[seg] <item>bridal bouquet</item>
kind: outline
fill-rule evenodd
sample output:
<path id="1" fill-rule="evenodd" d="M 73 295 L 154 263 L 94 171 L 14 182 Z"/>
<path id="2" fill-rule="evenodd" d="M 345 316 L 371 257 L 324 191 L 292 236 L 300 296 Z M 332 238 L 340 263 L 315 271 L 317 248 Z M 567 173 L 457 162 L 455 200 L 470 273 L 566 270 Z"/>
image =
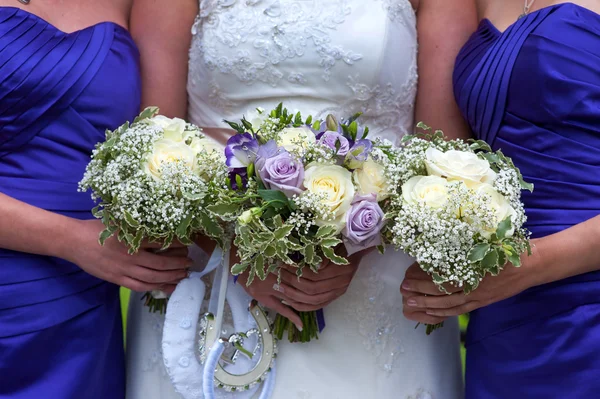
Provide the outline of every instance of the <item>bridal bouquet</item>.
<path id="1" fill-rule="evenodd" d="M 256 118 L 250 121 L 244 119 L 239 123 L 227 122 L 239 133 L 230 138 L 225 150 L 229 171 L 228 190 L 223 191 L 214 210 L 235 223 L 235 243 L 240 261 L 231 268 L 234 275 L 249 273 L 248 285 L 257 277 L 264 280 L 269 273 L 276 273 L 283 264 L 295 267 L 299 278 L 307 267 L 318 274 L 320 264 L 326 259 L 338 265 L 348 265 L 347 256 L 363 249 L 380 245 L 385 216 L 382 208 L 388 197 L 389 188 L 385 174 L 385 154 L 368 137 L 368 128 L 360 128 L 355 117 L 340 123 L 331 115 L 323 122 L 310 117 L 303 119 L 300 113 L 289 113 L 281 104 L 271 112 L 259 110 Z M 275 321 L 274 333 L 280 340 L 286 330 L 291 341 L 306 342 L 316 337 L 319 330 L 316 311 L 299 314 L 305 326 L 301 332 L 288 320 L 279 316 Z"/>
<path id="2" fill-rule="evenodd" d="M 524 181 L 518 168 L 500 151 L 493 152 L 487 143 L 476 140 L 469 144 L 459 140 L 446 141 L 441 130 L 431 133 L 428 127 L 420 124 L 425 134 L 406 137 L 404 147 L 395 152 L 401 178 L 401 196 L 395 197 L 390 212 L 392 218 L 387 233 L 391 243 L 417 259 L 422 269 L 430 274 L 443 292 L 445 284 L 462 287 L 467 294 L 476 288 L 487 274 L 498 275 L 507 262 L 520 267 L 520 255 L 526 251 L 530 253 L 529 233 L 523 226 L 526 216 L 520 197 L 523 189 L 532 190 L 534 186 Z M 440 325 L 427 327 L 428 334 Z"/>
<path id="3" fill-rule="evenodd" d="M 143 240 L 162 243 L 165 250 L 175 239 L 184 244 L 192 244 L 192 238 L 197 234 L 207 235 L 219 242 L 223 239 L 224 231 L 218 220 L 205 208 L 214 202 L 217 184 L 226 180 L 227 171 L 221 149 L 203 135 L 199 128 L 180 119 L 170 119 L 158 114 L 158 108 L 147 108 L 131 124 L 127 123 L 115 130 L 106 132 L 106 141 L 97 144 L 80 185 L 80 191 L 92 190 L 92 197 L 99 205 L 92 211 L 96 217 L 101 219 L 106 228 L 100 235 L 101 244 L 116 233 L 120 242 L 126 243 L 132 254 L 138 250 Z M 146 293 L 146 302 L 152 311 L 164 311 L 166 300 L 161 292 Z"/>

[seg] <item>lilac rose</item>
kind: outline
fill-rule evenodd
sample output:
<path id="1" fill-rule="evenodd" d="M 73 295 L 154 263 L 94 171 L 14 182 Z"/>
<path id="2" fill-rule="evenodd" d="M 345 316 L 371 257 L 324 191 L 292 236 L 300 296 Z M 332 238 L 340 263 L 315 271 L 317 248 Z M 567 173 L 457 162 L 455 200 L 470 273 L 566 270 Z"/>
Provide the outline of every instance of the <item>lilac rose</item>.
<path id="1" fill-rule="evenodd" d="M 236 134 L 229 139 L 225 148 L 226 164 L 229 168 L 239 168 L 246 167 L 255 161 L 259 147 L 258 141 L 249 133 L 242 134 Z"/>
<path id="2" fill-rule="evenodd" d="M 304 177 L 304 168 L 301 162 L 297 161 L 287 152 L 283 151 L 271 157 L 267 158 L 260 158 L 256 163 L 256 170 L 266 188 L 283 192 L 289 199 L 295 195 L 302 193 L 302 188 Z"/>
<path id="3" fill-rule="evenodd" d="M 350 149 L 350 143 L 348 139 L 341 134 L 337 132 L 331 131 L 327 131 L 317 136 L 317 138 L 319 143 L 328 147 L 334 150 L 339 146 L 337 153 L 337 155 L 343 156 L 347 155 Z"/>
<path id="4" fill-rule="evenodd" d="M 377 198 L 375 194 L 357 195 L 354 199 L 350 208 L 346 214 L 346 225 L 343 232 L 345 246 L 349 255 L 381 244 L 381 231 L 385 222 L 384 217 L 385 215 L 377 202 Z"/>

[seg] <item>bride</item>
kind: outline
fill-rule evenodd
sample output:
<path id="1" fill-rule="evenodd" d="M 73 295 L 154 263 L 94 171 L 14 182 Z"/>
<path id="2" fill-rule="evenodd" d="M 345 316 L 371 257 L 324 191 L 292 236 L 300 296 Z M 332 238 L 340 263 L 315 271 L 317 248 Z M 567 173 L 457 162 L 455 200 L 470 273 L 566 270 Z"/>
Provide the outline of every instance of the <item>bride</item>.
<path id="1" fill-rule="evenodd" d="M 404 134 L 411 132 L 416 120 L 422 120 L 456 138 L 467 131 L 451 94 L 451 72 L 457 51 L 476 26 L 471 0 L 214 0 L 167 2 L 134 0 L 131 29 L 140 49 L 144 87 L 143 104 L 159 106 L 165 115 L 183 117 L 200 126 L 216 140 L 224 142 L 230 133 L 222 119 L 234 120 L 258 107 L 271 108 L 284 100 L 286 108 L 321 118 L 330 113 L 347 116 L 363 111 L 362 122 L 370 127 L 372 134 L 398 143 Z M 457 320 L 446 320 L 445 327 L 430 336 L 403 317 L 400 284 L 413 259 L 389 249 L 384 256 L 374 252 L 363 258 L 349 287 L 345 287 L 353 276 L 335 275 L 324 281 L 288 281 L 287 290 L 274 291 L 273 281 L 255 282 L 247 292 L 264 304 L 286 313 L 290 310 L 280 302 L 287 291 L 301 294 L 293 303 L 302 310 L 341 296 L 325 308 L 326 327 L 318 339 L 307 344 L 280 343 L 273 399 L 368 398 L 426 398 L 451 399 L 463 397 Z M 164 367 L 161 345 L 164 317 L 147 311 L 140 301 L 140 294 L 131 295 L 127 345 L 128 369 L 127 398 L 179 398 Z M 417 60 L 420 78 L 417 86 Z M 200 391 L 191 397 L 202 397 Z"/>

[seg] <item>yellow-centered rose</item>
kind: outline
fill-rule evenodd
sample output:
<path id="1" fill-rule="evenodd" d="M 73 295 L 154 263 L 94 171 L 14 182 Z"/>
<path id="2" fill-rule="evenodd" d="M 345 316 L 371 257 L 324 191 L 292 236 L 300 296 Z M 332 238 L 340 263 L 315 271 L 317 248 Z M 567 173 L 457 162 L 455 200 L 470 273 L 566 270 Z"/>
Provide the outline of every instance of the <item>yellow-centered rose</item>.
<path id="1" fill-rule="evenodd" d="M 168 118 L 162 115 L 158 115 L 149 120 L 154 124 L 162 128 L 164 133 L 163 138 L 177 142 L 185 141 L 189 136 L 184 134 L 186 126 L 187 125 L 185 121 L 179 118 Z"/>
<path id="2" fill-rule="evenodd" d="M 377 201 L 381 201 L 388 198 L 390 194 L 388 189 L 388 185 L 385 178 L 384 167 L 374 161 L 369 157 L 366 162 L 364 162 L 361 168 L 355 170 L 353 174 L 353 178 L 359 193 L 362 195 L 377 194 Z"/>
<path id="3" fill-rule="evenodd" d="M 280 132 L 279 137 L 277 144 L 285 148 L 286 150 L 291 151 L 305 149 L 308 145 L 316 142 L 316 138 L 314 133 L 309 128 L 304 126 L 294 127 L 284 129 Z"/>
<path id="4" fill-rule="evenodd" d="M 476 154 L 468 152 L 453 150 L 442 152 L 434 148 L 429 148 L 426 152 L 426 164 L 427 170 L 430 175 L 444 177 L 451 181 L 463 181 L 469 188 L 481 183 L 493 183 L 496 177 L 496 173 L 492 170 L 488 161 L 480 158 Z"/>
<path id="5" fill-rule="evenodd" d="M 489 184 L 481 184 L 473 188 L 478 194 L 485 194 L 491 198 L 490 205 L 494 213 L 494 218 L 492 226 L 480 229 L 481 235 L 490 240 L 491 235 L 495 233 L 499 224 L 508 217 L 512 217 L 515 215 L 515 211 L 505 197 L 499 193 Z M 514 226 L 512 226 L 510 230 L 505 233 L 505 237 L 511 237 L 514 233 Z"/>
<path id="6" fill-rule="evenodd" d="M 423 204 L 432 208 L 439 208 L 445 205 L 448 200 L 448 183 L 446 179 L 436 176 L 415 176 L 408 180 L 402 187 L 402 194 L 404 201 L 412 205 L 419 204 Z"/>
<path id="7" fill-rule="evenodd" d="M 355 189 L 352 180 L 352 175 L 348 170 L 340 166 L 324 164 L 313 163 L 308 165 L 305 171 L 304 185 L 309 192 L 316 193 L 323 193 L 327 196 L 323 202 L 334 217 L 335 221 L 317 221 L 317 225 L 334 225 L 340 230 L 344 227 L 345 221 L 344 217 L 350 206 L 355 194 Z"/>
<path id="8" fill-rule="evenodd" d="M 145 172 L 157 181 L 162 181 L 162 176 L 161 169 L 164 164 L 176 162 L 181 162 L 195 172 L 197 171 L 197 162 L 196 155 L 192 149 L 183 142 L 177 142 L 167 139 L 161 139 L 154 143 L 153 151 L 148 157 L 145 164 Z"/>

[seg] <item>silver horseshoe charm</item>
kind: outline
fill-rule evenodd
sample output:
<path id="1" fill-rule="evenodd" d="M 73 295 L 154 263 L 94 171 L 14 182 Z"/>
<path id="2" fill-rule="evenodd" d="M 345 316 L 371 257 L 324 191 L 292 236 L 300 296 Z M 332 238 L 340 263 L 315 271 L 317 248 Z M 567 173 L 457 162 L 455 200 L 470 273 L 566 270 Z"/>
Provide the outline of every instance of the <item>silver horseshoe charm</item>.
<path id="1" fill-rule="evenodd" d="M 200 361 L 204 363 L 214 344 L 218 340 L 225 345 L 230 345 L 237 349 L 230 359 L 222 359 L 217 364 L 214 376 L 216 386 L 227 391 L 245 391 L 262 382 L 271 368 L 276 355 L 277 347 L 275 338 L 272 334 L 268 319 L 264 311 L 255 300 L 251 302 L 249 309 L 257 327 L 244 333 L 236 333 L 227 338 L 219 337 L 220 332 L 216 327 L 215 317 L 211 313 L 204 315 L 200 335 Z M 223 363 L 234 363 L 241 354 L 252 358 L 259 355 L 259 360 L 253 369 L 244 374 L 231 374 L 225 370 Z M 258 337 L 257 345 L 251 353 L 243 347 L 244 340 L 254 335 Z"/>

